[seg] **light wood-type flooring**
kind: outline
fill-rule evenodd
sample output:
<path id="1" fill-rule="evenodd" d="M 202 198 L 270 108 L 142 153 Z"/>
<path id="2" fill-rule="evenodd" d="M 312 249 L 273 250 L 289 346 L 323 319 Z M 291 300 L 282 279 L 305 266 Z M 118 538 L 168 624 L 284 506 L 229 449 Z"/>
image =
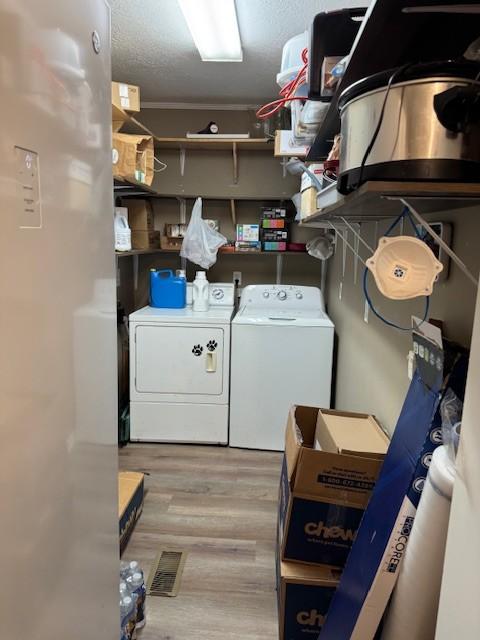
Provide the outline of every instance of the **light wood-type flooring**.
<path id="1" fill-rule="evenodd" d="M 281 465 L 281 454 L 219 447 L 153 444 L 130 444 L 120 451 L 120 469 L 146 472 L 146 493 L 144 509 L 122 558 L 139 560 L 147 573 L 160 545 L 169 545 L 186 549 L 188 554 L 179 595 L 175 598 L 153 597 L 147 599 L 147 625 L 138 637 L 142 640 L 274 640 L 278 639 L 275 582 L 275 540 L 278 485 Z"/>

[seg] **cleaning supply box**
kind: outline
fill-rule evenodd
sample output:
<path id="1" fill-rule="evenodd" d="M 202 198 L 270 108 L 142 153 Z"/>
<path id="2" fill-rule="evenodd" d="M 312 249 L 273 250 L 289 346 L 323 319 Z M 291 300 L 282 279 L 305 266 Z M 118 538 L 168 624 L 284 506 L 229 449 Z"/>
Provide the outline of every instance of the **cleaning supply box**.
<path id="1" fill-rule="evenodd" d="M 289 413 L 286 431 L 286 445 L 280 484 L 279 519 L 282 534 L 281 547 L 281 560 L 318 564 L 324 564 L 340 568 L 344 566 L 361 520 L 382 465 L 383 458 L 389 445 L 389 440 L 373 416 L 300 406 L 293 406 Z"/>

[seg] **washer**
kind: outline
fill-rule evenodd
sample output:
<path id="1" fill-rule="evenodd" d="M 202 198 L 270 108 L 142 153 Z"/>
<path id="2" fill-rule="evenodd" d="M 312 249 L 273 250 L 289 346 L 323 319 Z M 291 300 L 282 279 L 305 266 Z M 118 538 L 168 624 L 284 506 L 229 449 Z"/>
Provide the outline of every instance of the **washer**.
<path id="1" fill-rule="evenodd" d="M 254 285 L 245 287 L 241 297 L 239 310 L 232 323 L 231 401 L 230 408 L 230 446 L 274 450 L 284 450 L 284 434 L 288 411 L 291 405 L 297 404 L 330 408 L 334 326 L 325 312 L 321 290 L 315 287 L 271 285 Z"/>
<path id="2" fill-rule="evenodd" d="M 187 290 L 187 306 L 183 309 L 162 309 L 146 307 L 129 315 L 130 339 L 130 435 L 132 441 L 144 441 L 223 444 L 228 444 L 229 387 L 230 375 L 230 332 L 234 301 L 234 284 L 211 283 L 209 287 L 210 309 L 205 312 L 194 312 L 191 303 L 191 284 Z"/>

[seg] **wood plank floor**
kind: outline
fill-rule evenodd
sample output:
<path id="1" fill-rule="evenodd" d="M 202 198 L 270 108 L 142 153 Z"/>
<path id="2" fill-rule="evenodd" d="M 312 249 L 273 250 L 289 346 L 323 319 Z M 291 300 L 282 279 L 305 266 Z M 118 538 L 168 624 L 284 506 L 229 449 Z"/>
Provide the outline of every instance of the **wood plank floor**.
<path id="1" fill-rule="evenodd" d="M 122 558 L 139 560 L 147 574 L 161 544 L 186 548 L 188 555 L 179 595 L 175 598 L 148 598 L 147 625 L 141 634 L 141 640 L 274 640 L 278 639 L 274 563 L 277 497 L 282 454 L 216 447 L 152 444 L 131 444 L 120 450 L 120 469 L 146 472 L 146 493 L 144 509 Z"/>

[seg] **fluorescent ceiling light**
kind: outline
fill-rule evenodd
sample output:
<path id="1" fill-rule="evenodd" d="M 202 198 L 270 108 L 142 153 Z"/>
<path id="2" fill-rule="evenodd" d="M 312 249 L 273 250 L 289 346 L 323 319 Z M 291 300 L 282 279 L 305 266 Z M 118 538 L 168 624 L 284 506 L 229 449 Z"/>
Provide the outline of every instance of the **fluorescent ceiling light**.
<path id="1" fill-rule="evenodd" d="M 218 61 L 241 62 L 243 57 L 234 0 L 178 0 L 193 39 L 203 61 Z"/>

